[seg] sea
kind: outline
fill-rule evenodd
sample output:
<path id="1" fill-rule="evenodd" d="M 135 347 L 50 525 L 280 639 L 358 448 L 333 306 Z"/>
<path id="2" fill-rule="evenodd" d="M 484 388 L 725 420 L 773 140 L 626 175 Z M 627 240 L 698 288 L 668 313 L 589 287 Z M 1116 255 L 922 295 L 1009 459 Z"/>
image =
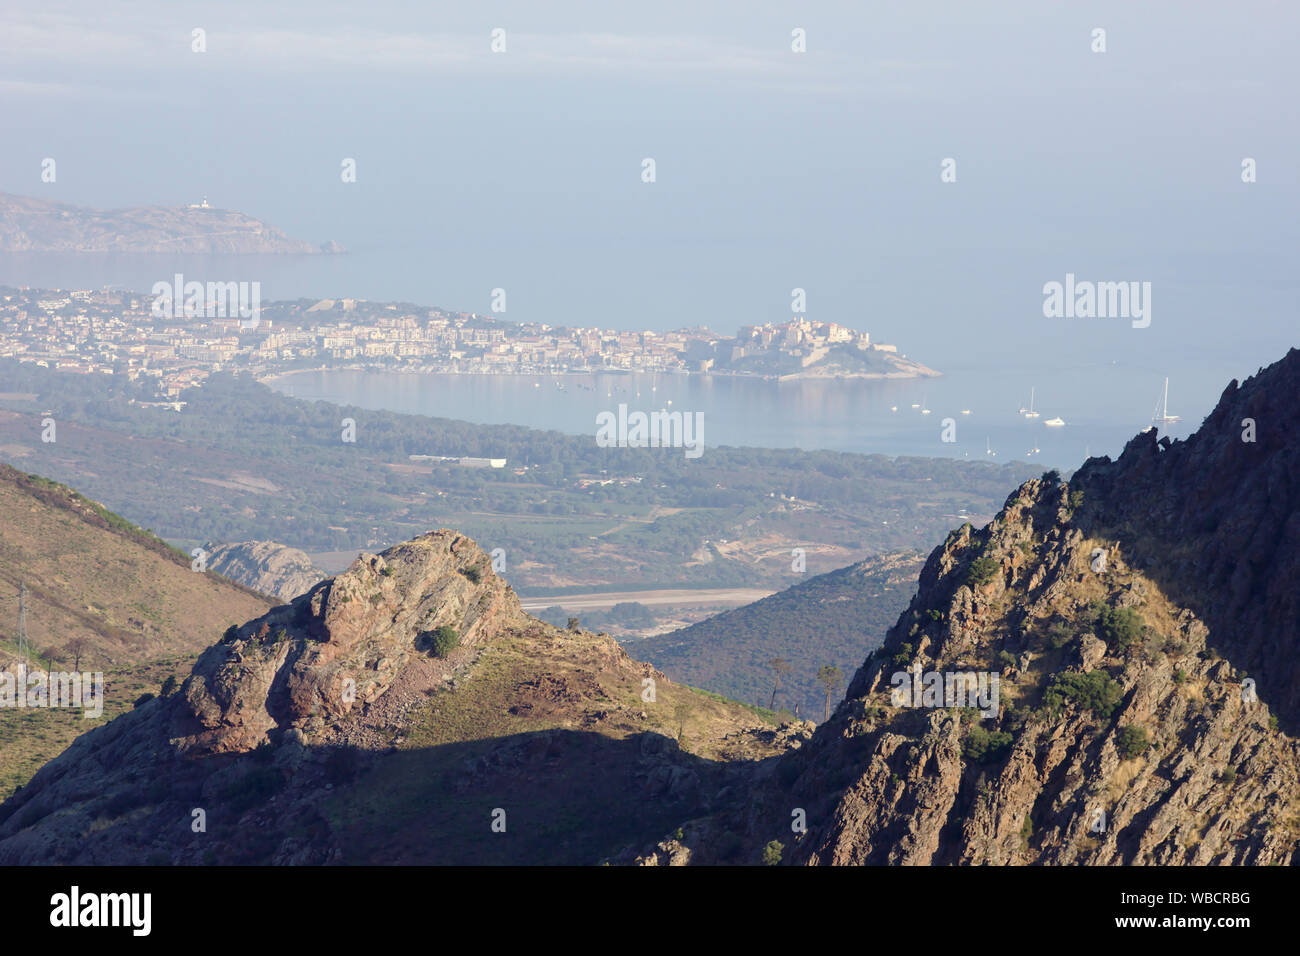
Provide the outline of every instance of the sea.
<path id="1" fill-rule="evenodd" d="M 1159 430 L 1179 439 L 1197 427 L 1232 378 L 1242 379 L 1282 356 L 1297 337 L 1293 311 L 1297 283 L 1275 259 L 1201 262 L 1192 256 L 1153 258 L 1148 271 L 1155 289 L 1150 327 L 1136 328 L 1124 319 L 1050 319 L 1043 316 L 1042 284 L 1065 277 L 1053 258 L 990 253 L 949 264 L 942 281 L 920 283 L 904 277 L 924 272 L 925 263 L 914 256 L 871 265 L 859 285 L 821 285 L 810 291 L 807 316 L 860 329 L 941 373 L 939 377 L 902 380 L 811 380 L 782 382 L 703 374 L 574 374 L 493 376 L 345 370 L 299 372 L 276 378 L 271 386 L 293 397 L 489 424 L 507 423 L 594 437 L 600 412 L 668 410 L 703 414 L 704 448 L 726 445 L 831 450 L 893 456 L 934 456 L 1001 463 L 1018 460 L 1070 471 L 1091 455 L 1116 456 L 1131 437 L 1152 424 L 1168 378 L 1168 412 L 1182 419 Z M 263 300 L 351 296 L 487 313 L 490 275 L 480 273 L 483 250 L 436 247 L 371 248 L 336 256 L 188 256 L 0 254 L 0 284 L 67 289 L 116 287 L 144 291 L 177 272 L 198 279 L 259 279 Z M 544 270 L 516 271 L 507 319 L 619 329 L 666 329 L 704 324 L 727 335 L 743 324 L 790 319 L 789 282 L 735 275 L 720 287 L 694 276 L 647 278 L 615 254 L 589 249 L 590 270 L 606 273 L 587 296 Z M 1101 263 L 1083 278 L 1124 277 Z M 1025 417 L 1032 398 L 1036 418 Z"/>
<path id="2" fill-rule="evenodd" d="M 1000 463 L 1017 460 L 1065 470 L 1075 468 L 1090 455 L 1116 455 L 1133 435 L 1150 424 L 1164 381 L 1150 381 L 1144 390 L 1130 370 L 1115 367 L 1070 369 L 1033 388 L 1034 420 L 1019 411 L 1031 403 L 1030 389 L 1005 376 L 992 381 L 983 369 L 959 369 L 932 380 L 812 380 L 779 382 L 722 375 L 585 373 L 534 375 L 431 374 L 364 370 L 323 370 L 292 372 L 269 383 L 277 390 L 297 398 L 490 424 L 513 424 L 595 437 L 597 416 L 625 404 L 629 411 L 677 411 L 702 414 L 704 447 L 743 446 L 831 450 L 869 454 L 944 457 Z M 1198 424 L 1204 403 L 1186 404 L 1181 421 L 1159 431 L 1183 438 Z M 1054 417 L 1066 421 L 1060 428 L 1043 424 Z"/>

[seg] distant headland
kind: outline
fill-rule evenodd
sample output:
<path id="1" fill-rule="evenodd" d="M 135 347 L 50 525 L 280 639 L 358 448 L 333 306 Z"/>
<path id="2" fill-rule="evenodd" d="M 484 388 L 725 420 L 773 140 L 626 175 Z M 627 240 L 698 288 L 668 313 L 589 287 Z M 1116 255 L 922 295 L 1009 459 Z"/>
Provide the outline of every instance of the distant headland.
<path id="1" fill-rule="evenodd" d="M 346 251 L 334 241 L 319 245 L 289 237 L 281 231 L 243 213 L 216 208 L 206 200 L 182 206 L 148 206 L 106 210 L 0 192 L 0 252 L 105 253 L 157 254 L 172 253 L 197 254 L 278 254 L 307 255 L 340 253 Z"/>

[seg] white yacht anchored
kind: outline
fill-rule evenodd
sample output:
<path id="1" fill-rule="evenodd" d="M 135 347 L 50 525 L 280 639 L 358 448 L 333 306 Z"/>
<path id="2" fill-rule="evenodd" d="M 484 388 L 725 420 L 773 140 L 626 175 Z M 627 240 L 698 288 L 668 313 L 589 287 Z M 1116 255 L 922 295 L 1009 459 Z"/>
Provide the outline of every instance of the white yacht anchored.
<path id="1" fill-rule="evenodd" d="M 1034 411 L 1034 403 L 1035 391 L 1034 387 L 1031 387 L 1031 398 L 1028 409 L 1021 409 L 1022 414 L 1029 419 L 1035 419 L 1039 417 L 1039 413 Z"/>
<path id="2" fill-rule="evenodd" d="M 1153 424 L 1166 425 L 1176 423 L 1181 421 L 1181 416 L 1169 415 L 1167 406 L 1168 388 L 1169 379 L 1166 377 L 1164 383 L 1163 397 L 1157 404 L 1156 411 L 1152 419 Z"/>

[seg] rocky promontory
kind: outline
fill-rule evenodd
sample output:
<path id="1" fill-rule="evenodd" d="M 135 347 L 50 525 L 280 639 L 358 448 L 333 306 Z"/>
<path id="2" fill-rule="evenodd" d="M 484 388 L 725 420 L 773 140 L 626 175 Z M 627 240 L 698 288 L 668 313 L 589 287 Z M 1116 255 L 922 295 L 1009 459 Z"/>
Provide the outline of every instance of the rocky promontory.
<path id="1" fill-rule="evenodd" d="M 246 587 L 285 602 L 305 592 L 328 575 L 315 566 L 306 552 L 272 541 L 250 541 L 224 544 L 205 544 L 202 549 L 207 552 L 207 565 L 209 569 Z"/>
<path id="2" fill-rule="evenodd" d="M 103 210 L 43 199 L 0 193 L 0 252 L 247 254 L 331 254 L 345 251 L 335 242 L 318 245 L 292 238 L 276 228 L 240 212 L 212 207 L 204 203 L 181 206 L 150 206 Z"/>

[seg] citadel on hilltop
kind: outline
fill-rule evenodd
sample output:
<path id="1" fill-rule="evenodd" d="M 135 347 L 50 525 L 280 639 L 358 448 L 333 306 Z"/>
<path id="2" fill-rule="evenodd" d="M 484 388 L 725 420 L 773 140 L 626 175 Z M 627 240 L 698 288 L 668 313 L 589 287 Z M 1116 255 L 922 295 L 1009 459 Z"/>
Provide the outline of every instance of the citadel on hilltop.
<path id="1" fill-rule="evenodd" d="M 784 379 L 806 377 L 873 378 L 900 378 L 938 375 L 934 371 L 900 356 L 896 345 L 872 343 L 869 334 L 838 324 L 797 318 L 786 323 L 742 326 L 735 339 L 718 345 L 730 347 L 721 349 L 709 366 L 709 370 L 770 376 Z"/>
<path id="2" fill-rule="evenodd" d="M 751 326 L 742 326 L 736 338 L 743 342 L 752 342 L 764 348 L 779 345 L 795 348 L 806 345 L 816 347 L 838 344 L 850 344 L 864 350 L 871 346 L 869 333 L 856 331 L 836 323 L 825 323 L 801 318 L 782 324 L 770 324 Z M 879 350 L 897 352 L 896 347 L 891 345 L 876 345 Z"/>

